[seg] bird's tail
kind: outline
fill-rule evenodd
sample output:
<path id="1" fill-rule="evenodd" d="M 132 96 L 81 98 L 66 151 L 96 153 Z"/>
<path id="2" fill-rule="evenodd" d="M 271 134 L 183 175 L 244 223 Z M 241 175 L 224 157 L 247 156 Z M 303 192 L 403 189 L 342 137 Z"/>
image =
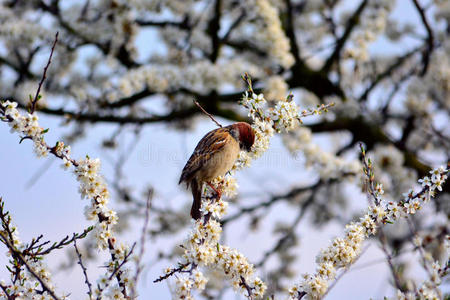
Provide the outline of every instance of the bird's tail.
<path id="1" fill-rule="evenodd" d="M 191 180 L 191 187 L 193 198 L 193 203 L 191 209 L 191 217 L 196 220 L 198 220 L 201 216 L 201 211 L 200 213 L 201 206 L 201 202 L 202 186 L 198 183 L 196 179 Z"/>

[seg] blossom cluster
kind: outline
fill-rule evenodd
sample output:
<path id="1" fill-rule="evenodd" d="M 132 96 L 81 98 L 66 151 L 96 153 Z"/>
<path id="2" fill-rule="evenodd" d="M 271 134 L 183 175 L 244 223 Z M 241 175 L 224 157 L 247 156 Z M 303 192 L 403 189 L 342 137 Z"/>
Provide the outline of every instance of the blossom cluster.
<path id="1" fill-rule="evenodd" d="M 9 123 L 12 133 L 17 132 L 32 140 L 34 144 L 34 150 L 38 157 L 47 156 L 48 152 L 47 146 L 44 139 L 45 130 L 39 126 L 38 121 L 38 117 L 35 113 L 31 114 L 29 112 L 26 116 L 22 116 L 17 109 L 17 103 L 8 101 L 3 103 L 3 116 Z"/>
<path id="2" fill-rule="evenodd" d="M 224 176 L 225 177 L 220 176 L 213 180 L 212 184 L 216 186 L 220 186 L 224 195 L 228 197 L 232 197 L 236 195 L 238 186 L 236 179 L 232 176 L 228 175 Z"/>
<path id="3" fill-rule="evenodd" d="M 88 220 L 94 220 L 98 222 L 95 228 L 95 234 L 98 247 L 103 250 L 109 248 L 108 242 L 112 235 L 112 226 L 116 224 L 118 219 L 115 211 L 111 210 L 107 206 L 109 198 L 109 193 L 103 178 L 99 173 L 100 165 L 100 160 L 87 157 L 84 159 L 78 160 L 74 172 L 76 176 L 77 180 L 80 184 L 79 191 L 83 198 L 91 199 L 91 204 L 85 207 L 85 215 Z"/>
<path id="4" fill-rule="evenodd" d="M 46 40 L 48 37 L 54 35 L 51 32 L 35 22 L 31 21 L 27 16 L 22 15 L 22 19 L 17 17 L 17 11 L 11 9 L 4 5 L 2 5 L 2 9 L 0 11 L 0 35 L 5 36 L 11 41 L 20 41 L 23 43 L 27 41 L 32 41 L 36 39 L 36 38 Z"/>
<path id="5" fill-rule="evenodd" d="M 375 204 L 369 207 L 366 214 L 357 222 L 353 222 L 346 226 L 344 237 L 340 237 L 336 238 L 332 241 L 330 246 L 322 250 L 316 258 L 317 266 L 315 274 L 305 274 L 302 282 L 292 287 L 289 292 L 290 299 L 298 299 L 306 295 L 307 299 L 317 299 L 324 295 L 328 289 L 328 285 L 329 281 L 334 279 L 338 270 L 350 266 L 358 257 L 361 253 L 363 242 L 370 236 L 375 234 L 378 227 L 383 224 L 395 222 L 399 218 L 414 214 L 420 209 L 422 205 L 430 200 L 434 195 L 436 190 L 442 190 L 442 185 L 447 178 L 448 170 L 442 167 L 430 171 L 431 179 L 428 175 L 418 181 L 422 187 L 421 191 L 415 192 L 411 190 L 404 194 L 404 198 L 397 202 L 385 202 L 382 197 L 384 192 L 381 185 L 377 184 L 372 194 L 375 199 Z"/>
<path id="6" fill-rule="evenodd" d="M 191 292 L 192 289 L 196 289 L 200 291 L 205 289 L 206 283 L 207 285 L 207 280 L 203 273 L 195 269 L 190 277 L 183 276 L 176 279 L 176 294 L 179 299 L 184 299 L 188 300 L 193 299 Z"/>
<path id="7" fill-rule="evenodd" d="M 269 0 L 258 0 L 250 4 L 251 7 L 256 10 L 256 14 L 262 18 L 264 23 L 264 30 L 262 30 L 254 37 L 264 43 L 268 49 L 269 54 L 282 66 L 287 69 L 291 67 L 294 63 L 294 58 L 290 51 L 290 43 L 282 28 L 280 19 L 276 7 L 273 6 Z"/>
<path id="8" fill-rule="evenodd" d="M 363 17 L 360 17 L 362 23 L 357 32 L 352 38 L 353 44 L 355 45 L 345 50 L 345 55 L 358 61 L 364 62 L 369 59 L 369 54 L 368 47 L 370 43 L 376 40 L 377 36 L 385 30 L 389 14 L 394 6 L 395 1 L 385 0 L 377 0 L 375 1 L 369 1 L 367 5 L 366 13 L 363 13 Z"/>
<path id="9" fill-rule="evenodd" d="M 305 162 L 306 166 L 313 166 L 319 173 L 321 178 L 325 180 L 338 178 L 344 174 L 358 174 L 362 164 L 357 159 L 348 161 L 327 151 L 322 150 L 317 144 L 312 141 L 312 133 L 310 129 L 305 127 L 299 127 L 292 131 L 290 134 L 283 137 L 284 143 L 289 151 L 293 153 L 300 151 L 302 152 L 305 158 Z"/>
<path id="10" fill-rule="evenodd" d="M 295 103 L 290 95 L 285 99 L 278 101 L 274 107 L 268 107 L 268 103 L 263 94 L 255 94 L 251 88 L 249 91 L 244 93 L 241 104 L 248 109 L 248 115 L 252 118 L 253 122 L 252 126 L 255 132 L 255 142 L 250 153 L 241 153 L 235 168 L 236 169 L 249 165 L 251 160 L 260 156 L 269 148 L 270 138 L 277 132 L 289 132 L 299 128 L 302 118 L 311 115 L 319 115 L 328 110 L 333 104 L 325 105 L 321 105 L 314 109 L 300 111 L 299 107 Z"/>
<path id="11" fill-rule="evenodd" d="M 277 101 L 281 99 L 284 99 L 286 97 L 284 96 L 288 94 L 288 85 L 283 77 L 279 75 L 275 75 L 268 77 L 266 80 L 264 91 L 265 98 L 269 101 Z"/>
<path id="12" fill-rule="evenodd" d="M 70 147 L 61 142 L 57 142 L 54 147 L 48 146 L 44 139 L 45 130 L 38 125 L 38 118 L 35 113 L 22 116 L 17 109 L 17 103 L 9 101 L 0 103 L 0 113 L 2 120 L 7 121 L 11 128 L 11 132 L 16 132 L 22 135 L 22 139 L 31 139 L 34 143 L 34 147 L 36 154 L 40 157 L 52 153 L 63 160 L 63 167 L 67 169 L 73 165 L 75 177 L 79 183 L 79 191 L 82 197 L 90 199 L 91 203 L 85 209 L 86 219 L 96 221 L 94 229 L 95 237 L 98 248 L 103 250 L 108 249 L 111 253 L 111 261 L 107 262 L 109 267 L 105 276 L 108 277 L 115 271 L 114 267 L 121 264 L 129 250 L 127 246 L 117 243 L 112 230 L 118 219 L 116 212 L 108 208 L 109 193 L 103 177 L 99 174 L 100 166 L 100 159 L 91 159 L 87 155 L 85 159 L 75 160 L 70 157 Z M 126 271 L 120 271 L 121 276 L 118 283 L 120 287 L 114 286 L 111 288 L 121 290 L 130 283 L 129 277 L 125 276 Z M 104 291 L 100 288 L 99 292 Z"/>
<path id="13" fill-rule="evenodd" d="M 240 253 L 235 249 L 220 244 L 220 235 L 222 231 L 221 225 L 216 219 L 221 218 L 226 212 L 228 204 L 220 199 L 211 198 L 203 200 L 202 207 L 202 212 L 205 217 L 196 221 L 194 227 L 187 240 L 183 243 L 182 247 L 184 250 L 183 258 L 184 262 L 180 263 L 186 267 L 182 270 L 189 275 L 178 277 L 176 281 L 176 291 L 178 299 L 191 299 L 191 289 L 204 290 L 207 279 L 197 267 L 209 267 L 220 270 L 231 282 L 234 289 L 243 293 L 247 293 L 248 298 L 257 297 L 261 297 L 264 293 L 266 286 L 259 278 L 253 276 L 254 271 L 253 266 L 248 261 L 244 255 Z M 173 269 L 168 268 L 165 273 L 172 273 Z"/>
<path id="14" fill-rule="evenodd" d="M 131 70 L 119 79 L 117 85 L 112 87 L 109 82 L 105 89 L 110 91 L 106 96 L 109 102 L 113 102 L 123 97 L 128 97 L 145 89 L 156 92 L 163 92 L 170 91 L 181 88 L 185 88 L 191 90 L 199 90 L 203 93 L 217 88 L 225 81 L 237 86 L 241 82 L 237 79 L 245 70 L 256 76 L 261 72 L 256 66 L 241 59 L 235 59 L 222 64 L 221 62 L 213 63 L 206 61 L 202 61 L 190 64 L 186 66 L 168 65 L 147 65 Z"/>
<path id="15" fill-rule="evenodd" d="M 91 7 L 85 13 L 87 18 L 90 18 L 96 14 L 95 25 L 93 27 L 91 22 L 80 22 L 79 19 L 80 14 L 83 13 L 83 7 L 78 5 L 74 5 L 64 10 L 64 18 L 66 26 L 77 32 L 82 32 L 82 37 L 86 40 L 94 40 L 100 43 L 110 42 L 110 46 L 106 54 L 112 57 L 118 53 L 120 46 L 124 46 L 128 53 L 133 57 L 136 51 L 134 44 L 134 40 L 138 32 L 139 26 L 133 22 L 134 14 L 130 5 L 123 1 L 115 1 L 111 3 L 107 1 L 101 1 Z M 103 14 L 98 14 L 98 12 L 108 12 Z M 114 14 L 114 18 L 107 17 Z"/>

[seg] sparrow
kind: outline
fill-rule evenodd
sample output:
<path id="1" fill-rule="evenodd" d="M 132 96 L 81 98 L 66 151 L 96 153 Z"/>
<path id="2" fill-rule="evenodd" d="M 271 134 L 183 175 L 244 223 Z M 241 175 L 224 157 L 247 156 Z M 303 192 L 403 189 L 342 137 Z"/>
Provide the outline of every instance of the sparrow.
<path id="1" fill-rule="evenodd" d="M 224 176 L 233 166 L 237 158 L 240 151 L 250 151 L 255 139 L 255 132 L 247 122 L 239 122 L 228 126 L 215 129 L 207 133 L 199 142 L 183 169 L 180 177 L 179 184 L 185 182 L 187 187 L 192 189 L 193 202 L 190 214 L 192 218 L 196 220 L 201 217 L 201 199 L 203 184 L 207 183 L 216 193 L 219 199 L 222 193 L 212 185 L 211 181 L 219 176 Z"/>

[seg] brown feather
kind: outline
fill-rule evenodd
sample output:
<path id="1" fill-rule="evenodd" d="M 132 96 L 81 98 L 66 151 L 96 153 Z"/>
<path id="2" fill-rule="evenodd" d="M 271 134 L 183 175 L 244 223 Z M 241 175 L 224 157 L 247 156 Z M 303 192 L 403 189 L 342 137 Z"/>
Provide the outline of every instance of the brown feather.
<path id="1" fill-rule="evenodd" d="M 207 133 L 200 141 L 183 169 L 182 173 L 180 177 L 179 184 L 186 181 L 189 188 L 189 182 L 190 182 L 197 171 L 202 168 L 207 161 L 216 153 L 224 148 L 229 137 L 228 130 L 227 128 L 218 128 Z"/>
<path id="2" fill-rule="evenodd" d="M 208 133 L 201 139 L 184 167 L 178 183 L 186 182 L 188 189 L 190 186 L 193 197 L 193 202 L 191 210 L 191 216 L 196 220 L 201 217 L 201 204 L 202 189 L 204 182 L 208 183 L 216 177 L 225 175 L 232 167 L 241 149 L 249 151 L 254 141 L 254 133 L 250 125 L 244 122 L 240 122 L 229 126 L 213 130 Z M 220 198 L 220 192 L 216 191 L 218 195 Z"/>

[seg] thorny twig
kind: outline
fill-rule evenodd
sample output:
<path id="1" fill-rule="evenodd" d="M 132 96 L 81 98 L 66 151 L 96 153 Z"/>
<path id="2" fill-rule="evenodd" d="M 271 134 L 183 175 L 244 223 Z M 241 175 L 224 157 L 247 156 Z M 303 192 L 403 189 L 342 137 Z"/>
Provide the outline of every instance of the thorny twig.
<path id="1" fill-rule="evenodd" d="M 87 294 L 89 295 L 89 299 L 93 298 L 92 297 L 92 285 L 88 278 L 87 269 L 83 263 L 82 258 L 82 256 L 77 246 L 76 240 L 74 240 L 74 246 L 78 259 L 78 263 L 82 269 L 85 280 L 86 285 L 88 286 L 88 290 Z"/>

